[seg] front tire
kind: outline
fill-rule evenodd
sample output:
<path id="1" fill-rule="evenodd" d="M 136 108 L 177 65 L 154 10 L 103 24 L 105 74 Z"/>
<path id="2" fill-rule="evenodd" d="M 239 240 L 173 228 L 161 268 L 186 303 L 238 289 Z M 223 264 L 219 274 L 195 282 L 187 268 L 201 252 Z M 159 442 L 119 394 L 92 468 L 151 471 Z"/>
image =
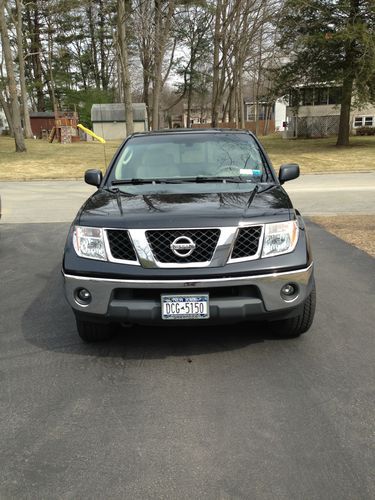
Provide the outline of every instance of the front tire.
<path id="1" fill-rule="evenodd" d="M 310 294 L 302 305 L 302 309 L 299 315 L 294 317 L 283 320 L 275 321 L 271 323 L 271 327 L 274 333 L 283 338 L 294 338 L 298 337 L 309 330 L 313 322 L 316 305 L 316 292 L 315 281 L 312 290 Z"/>
<path id="2" fill-rule="evenodd" d="M 97 323 L 83 320 L 76 318 L 77 329 L 79 335 L 83 341 L 88 343 L 108 341 L 113 337 L 114 333 L 112 325 L 104 323 Z"/>

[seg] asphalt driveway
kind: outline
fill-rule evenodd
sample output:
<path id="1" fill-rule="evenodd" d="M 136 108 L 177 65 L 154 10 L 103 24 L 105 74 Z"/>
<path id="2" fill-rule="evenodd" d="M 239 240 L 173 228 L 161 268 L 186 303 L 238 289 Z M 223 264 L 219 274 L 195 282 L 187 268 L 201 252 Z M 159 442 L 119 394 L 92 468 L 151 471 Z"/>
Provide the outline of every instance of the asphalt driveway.
<path id="1" fill-rule="evenodd" d="M 114 498 L 231 499 L 371 499 L 375 497 L 374 392 L 375 368 L 375 260 L 311 223 L 318 292 L 317 316 L 311 332 L 296 340 L 277 340 L 260 324 L 223 329 L 205 327 L 124 330 L 109 344 L 89 346 L 82 344 L 76 333 L 73 316 L 62 295 L 60 264 L 68 223 L 34 224 L 0 224 L 0 497 L 38 499 Z"/>

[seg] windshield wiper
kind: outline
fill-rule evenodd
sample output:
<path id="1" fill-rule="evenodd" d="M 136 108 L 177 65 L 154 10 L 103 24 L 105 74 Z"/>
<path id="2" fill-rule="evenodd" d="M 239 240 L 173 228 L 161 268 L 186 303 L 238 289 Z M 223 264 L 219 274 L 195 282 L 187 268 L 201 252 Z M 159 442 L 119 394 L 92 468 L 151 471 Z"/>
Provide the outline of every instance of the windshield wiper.
<path id="1" fill-rule="evenodd" d="M 226 183 L 254 183 L 254 180 L 246 179 L 242 176 L 230 177 L 200 176 L 197 176 L 195 177 L 167 178 L 145 179 L 138 178 L 126 179 L 113 180 L 111 184 L 114 186 L 119 185 L 125 185 L 130 184 L 134 185 L 149 184 L 171 184 L 192 183 L 190 182 L 201 183 L 219 182 Z"/>
<path id="2" fill-rule="evenodd" d="M 114 185 L 123 185 L 130 184 L 134 185 L 149 184 L 161 184 L 165 183 L 174 184 L 178 184 L 182 182 L 182 180 L 180 179 L 164 179 L 160 178 L 156 179 L 148 179 L 134 178 L 132 179 L 113 180 L 111 184 Z"/>
<path id="3" fill-rule="evenodd" d="M 113 180 L 111 184 L 114 185 L 133 184 L 145 184 L 152 183 L 152 180 L 147 179 L 133 178 L 134 179 L 129 179 Z"/>
<path id="4" fill-rule="evenodd" d="M 240 176 L 232 177 L 220 177 L 210 176 L 212 177 L 206 176 L 198 176 L 193 180 L 196 182 L 210 182 L 237 183 L 241 183 L 254 182 L 252 181 L 244 178 Z"/>

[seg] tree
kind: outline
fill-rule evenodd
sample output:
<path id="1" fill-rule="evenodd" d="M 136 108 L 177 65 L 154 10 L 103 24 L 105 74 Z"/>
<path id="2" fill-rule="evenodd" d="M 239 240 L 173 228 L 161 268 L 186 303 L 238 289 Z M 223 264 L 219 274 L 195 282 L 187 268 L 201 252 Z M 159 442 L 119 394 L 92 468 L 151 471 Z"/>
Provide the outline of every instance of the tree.
<path id="1" fill-rule="evenodd" d="M 29 111 L 28 95 L 27 90 L 25 72 L 25 66 L 23 46 L 23 26 L 22 11 L 23 5 L 21 0 L 16 0 L 16 19 L 13 20 L 16 26 L 17 44 L 18 55 L 19 71 L 19 76 L 21 93 L 22 109 L 24 128 L 24 134 L 26 138 L 33 138 L 33 133 L 31 127 Z"/>
<path id="2" fill-rule="evenodd" d="M 166 77 L 163 78 L 162 72 L 163 68 L 163 64 L 170 32 L 172 19 L 175 7 L 175 0 L 154 0 L 154 25 L 153 52 L 153 64 L 152 81 L 153 85 L 152 102 L 152 127 L 154 131 L 160 127 L 160 99 L 161 93 Z"/>
<path id="3" fill-rule="evenodd" d="M 16 152 L 25 152 L 26 150 L 21 121 L 20 107 L 17 92 L 17 85 L 11 48 L 9 38 L 7 21 L 5 16 L 6 0 L 0 0 L 0 26 L 2 46 L 7 74 L 7 79 L 9 90 L 11 106 L 11 117 L 15 141 Z"/>
<path id="4" fill-rule="evenodd" d="M 153 17 L 151 8 L 150 3 L 143 0 L 134 0 L 133 19 L 135 36 L 135 44 L 140 62 L 142 67 L 142 82 L 143 86 L 142 93 L 142 99 L 146 106 L 148 127 L 150 127 L 151 121 L 150 96 L 150 88 L 152 76 L 153 66 L 152 47 L 153 43 L 152 41 L 153 25 L 152 21 Z"/>
<path id="5" fill-rule="evenodd" d="M 14 138 L 13 126 L 11 112 L 10 103 L 10 99 L 7 86 L 7 79 L 4 75 L 3 66 L 3 53 L 2 58 L 0 62 L 0 105 L 4 111 L 9 128 L 9 135 Z"/>
<path id="6" fill-rule="evenodd" d="M 375 101 L 375 4 L 373 0 L 308 0 L 286 0 L 279 25 L 280 35 L 278 45 L 284 52 L 290 54 L 290 62 L 278 69 L 274 77 L 279 83 L 278 88 L 284 92 L 302 82 L 314 84 L 334 83 L 340 85 L 342 90 L 339 128 L 337 146 L 345 146 L 349 144 L 350 121 L 350 111 L 353 101 L 357 104 Z"/>
<path id="7" fill-rule="evenodd" d="M 132 107 L 131 84 L 129 70 L 129 60 L 127 38 L 129 15 L 126 10 L 127 5 L 127 0 L 118 0 L 118 10 L 117 14 L 118 18 L 118 38 L 117 42 L 118 50 L 118 56 L 121 68 L 121 74 L 124 93 L 125 110 L 126 118 L 126 127 L 127 135 L 134 134 L 133 113 Z"/>
<path id="8" fill-rule="evenodd" d="M 217 127 L 219 119 L 220 91 L 220 45 L 223 37 L 222 30 L 222 21 L 221 21 L 223 14 L 223 0 L 217 0 L 215 15 L 214 33 L 213 40 L 213 67 L 212 100 L 212 116 L 211 121 L 213 127 Z"/>
<path id="9" fill-rule="evenodd" d="M 32 0 L 25 4 L 25 18 L 29 34 L 30 34 L 29 60 L 32 68 L 32 78 L 28 77 L 32 83 L 36 93 L 37 111 L 45 111 L 46 107 L 45 103 L 44 86 L 41 55 L 42 53 L 41 28 L 41 15 L 39 6 L 40 0 Z"/>
<path id="10" fill-rule="evenodd" d="M 210 28 L 213 18 L 212 14 L 203 1 L 189 1 L 180 12 L 174 35 L 183 47 L 186 47 L 188 54 L 187 58 L 183 58 L 180 63 L 176 73 L 183 77 L 183 83 L 180 87 L 180 101 L 186 96 L 187 102 L 187 128 L 191 127 L 191 113 L 193 97 L 196 92 L 199 92 L 202 81 L 202 75 L 201 70 L 205 61 L 210 58 L 211 39 Z"/>

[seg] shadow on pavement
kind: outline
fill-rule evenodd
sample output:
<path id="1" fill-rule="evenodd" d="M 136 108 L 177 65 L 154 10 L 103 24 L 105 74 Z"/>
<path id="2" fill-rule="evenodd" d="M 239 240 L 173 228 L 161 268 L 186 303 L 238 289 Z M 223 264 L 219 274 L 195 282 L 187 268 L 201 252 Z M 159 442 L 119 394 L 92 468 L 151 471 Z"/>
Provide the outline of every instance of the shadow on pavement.
<path id="1" fill-rule="evenodd" d="M 63 295 L 63 282 L 59 265 L 53 269 L 47 282 L 48 284 L 29 306 L 22 317 L 22 329 L 25 339 L 30 343 L 44 350 L 102 357 L 125 357 L 129 359 L 160 358 L 165 358 L 169 356 L 188 356 L 241 349 L 249 345 L 265 341 L 279 339 L 262 323 L 241 324 L 222 326 L 215 326 L 199 325 L 192 327 L 181 327 L 175 323 L 171 326 L 159 326 L 155 327 L 137 326 L 129 328 L 119 327 L 116 336 L 109 342 L 93 344 L 84 344 L 77 334 L 74 316 Z"/>

